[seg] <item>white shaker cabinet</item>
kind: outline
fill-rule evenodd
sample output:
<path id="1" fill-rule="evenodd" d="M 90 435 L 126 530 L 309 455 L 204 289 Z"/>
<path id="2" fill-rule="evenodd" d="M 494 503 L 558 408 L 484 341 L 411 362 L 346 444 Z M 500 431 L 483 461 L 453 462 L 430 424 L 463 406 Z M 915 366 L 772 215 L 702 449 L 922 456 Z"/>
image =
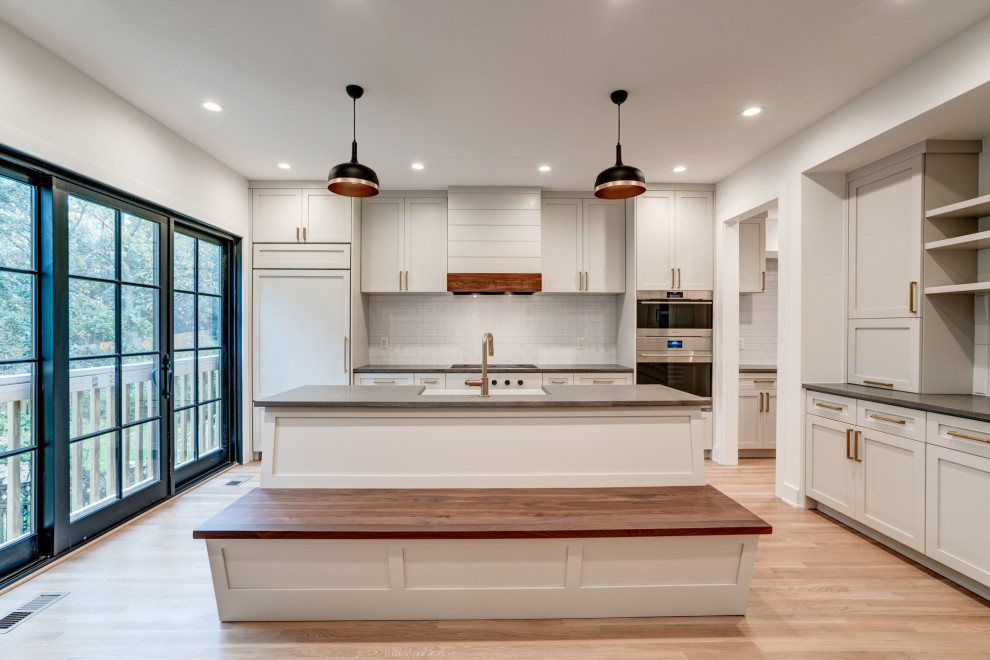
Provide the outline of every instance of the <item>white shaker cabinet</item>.
<path id="1" fill-rule="evenodd" d="M 625 291 L 625 202 L 615 200 L 546 198 L 542 202 L 541 234 L 542 242 L 542 288 L 544 292 L 621 293 Z"/>
<path id="2" fill-rule="evenodd" d="M 747 450 L 754 449 L 774 449 L 776 445 L 776 373 L 764 374 L 740 374 L 739 391 L 738 436 L 738 448 Z"/>
<path id="3" fill-rule="evenodd" d="M 261 188 L 252 190 L 252 207 L 253 243 L 350 243 L 352 236 L 353 200 L 322 189 L 298 189 Z"/>
<path id="4" fill-rule="evenodd" d="M 714 230 L 713 191 L 648 191 L 636 199 L 636 212 L 637 290 L 714 290 Z"/>
<path id="5" fill-rule="evenodd" d="M 765 291 L 766 283 L 766 218 L 758 218 L 739 223 L 738 229 L 739 235 L 739 293 L 757 293 Z"/>
<path id="6" fill-rule="evenodd" d="M 447 288 L 447 202 L 445 198 L 397 198 L 377 197 L 363 200 L 362 213 L 362 268 L 361 291 L 369 293 L 405 292 L 445 292 Z"/>
<path id="7" fill-rule="evenodd" d="M 848 383 L 916 393 L 921 392 L 921 318 L 888 318 L 884 319 L 849 319 L 848 325 L 847 379 Z"/>

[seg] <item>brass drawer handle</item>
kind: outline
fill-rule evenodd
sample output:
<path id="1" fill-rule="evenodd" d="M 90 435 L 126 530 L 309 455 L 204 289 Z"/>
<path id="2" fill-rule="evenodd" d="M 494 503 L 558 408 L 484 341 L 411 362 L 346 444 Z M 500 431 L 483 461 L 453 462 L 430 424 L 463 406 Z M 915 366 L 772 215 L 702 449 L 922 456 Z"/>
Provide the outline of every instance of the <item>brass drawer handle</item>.
<path id="1" fill-rule="evenodd" d="M 550 383 L 555 384 L 566 384 L 566 379 L 551 379 Z"/>
<path id="2" fill-rule="evenodd" d="M 842 407 L 829 405 L 818 402 L 815 403 L 816 406 L 836 411 L 842 411 L 845 409 Z"/>
<path id="3" fill-rule="evenodd" d="M 396 382 L 393 380 L 375 380 L 374 383 L 377 384 L 393 384 Z"/>
<path id="4" fill-rule="evenodd" d="M 952 431 L 947 431 L 947 435 L 960 438 L 976 441 L 984 443 L 990 443 L 990 439 L 981 438 Z"/>
<path id="5" fill-rule="evenodd" d="M 867 380 L 862 381 L 866 384 L 873 385 L 888 387 L 893 387 L 893 383 L 889 383 Z"/>
<path id="6" fill-rule="evenodd" d="M 614 379 L 595 379 L 594 378 L 593 383 L 598 384 L 610 384 L 614 383 Z"/>
<path id="7" fill-rule="evenodd" d="M 771 383 L 769 384 L 775 383 L 775 379 L 754 379 L 753 382 L 756 383 Z"/>
<path id="8" fill-rule="evenodd" d="M 423 378 L 422 383 L 427 384 L 436 384 L 439 382 L 438 379 L 424 379 Z"/>
<path id="9" fill-rule="evenodd" d="M 901 420 L 885 417 L 871 413 L 870 418 L 892 423 L 903 425 L 906 425 L 906 420 Z"/>

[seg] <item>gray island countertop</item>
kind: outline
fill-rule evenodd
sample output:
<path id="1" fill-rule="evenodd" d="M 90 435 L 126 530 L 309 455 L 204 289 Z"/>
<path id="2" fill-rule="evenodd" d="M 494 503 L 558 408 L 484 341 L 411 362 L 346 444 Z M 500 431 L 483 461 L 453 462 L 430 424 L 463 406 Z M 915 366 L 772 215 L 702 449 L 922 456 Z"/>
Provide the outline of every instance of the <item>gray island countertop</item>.
<path id="1" fill-rule="evenodd" d="M 484 400 L 479 394 L 463 395 L 421 395 L 425 388 L 421 386 L 370 387 L 366 386 L 304 386 L 279 394 L 254 400 L 255 407 L 396 408 L 524 408 L 653 407 L 667 406 L 678 407 L 707 407 L 712 405 L 711 397 L 700 397 L 660 385 L 554 385 L 542 387 L 548 393 L 544 395 L 494 395 Z"/>

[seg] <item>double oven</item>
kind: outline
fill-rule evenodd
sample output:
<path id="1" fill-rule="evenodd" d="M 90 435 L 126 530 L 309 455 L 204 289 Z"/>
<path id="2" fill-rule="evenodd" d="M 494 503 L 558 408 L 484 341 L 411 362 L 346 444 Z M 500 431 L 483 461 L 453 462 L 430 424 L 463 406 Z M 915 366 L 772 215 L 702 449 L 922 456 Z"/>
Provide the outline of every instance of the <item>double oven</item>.
<path id="1" fill-rule="evenodd" d="M 659 384 L 700 396 L 710 397 L 712 392 L 713 326 L 713 291 L 637 291 L 637 337 L 636 341 L 637 367 L 636 384 Z"/>

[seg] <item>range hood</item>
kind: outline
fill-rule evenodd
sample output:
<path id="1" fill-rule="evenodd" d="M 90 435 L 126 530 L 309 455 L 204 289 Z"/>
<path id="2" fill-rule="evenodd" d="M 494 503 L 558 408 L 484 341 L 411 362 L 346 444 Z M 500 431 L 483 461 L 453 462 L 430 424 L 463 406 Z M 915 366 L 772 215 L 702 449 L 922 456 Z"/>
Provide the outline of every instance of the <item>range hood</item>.
<path id="1" fill-rule="evenodd" d="M 507 187 L 470 187 L 450 186 L 448 190 L 448 263 L 447 291 L 460 294 L 490 294 L 507 293 L 530 294 L 542 291 L 541 232 L 541 189 L 536 187 L 515 188 Z"/>
<path id="2" fill-rule="evenodd" d="M 447 291 L 457 294 L 530 294 L 542 291 L 542 273 L 447 273 Z"/>

